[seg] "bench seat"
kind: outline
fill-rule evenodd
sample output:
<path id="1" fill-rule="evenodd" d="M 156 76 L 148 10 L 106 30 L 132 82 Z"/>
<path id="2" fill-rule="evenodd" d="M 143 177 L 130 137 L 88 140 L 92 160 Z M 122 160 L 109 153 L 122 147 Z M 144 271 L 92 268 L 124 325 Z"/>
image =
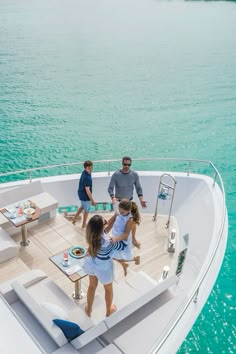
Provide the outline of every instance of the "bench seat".
<path id="1" fill-rule="evenodd" d="M 0 227 L 0 263 L 2 263 L 11 258 L 16 257 L 17 253 L 17 245 L 7 232 Z"/>
<path id="2" fill-rule="evenodd" d="M 40 216 L 38 220 L 31 223 L 27 226 L 30 228 L 34 226 L 39 223 L 46 221 L 56 216 L 56 212 L 58 207 L 58 202 L 53 196 L 48 193 L 44 191 L 43 187 L 40 181 L 35 181 L 37 182 L 28 183 L 1 193 L 0 194 L 0 208 L 4 208 L 5 206 L 13 204 L 18 202 L 22 200 L 28 199 L 35 203 L 40 209 Z M 10 235 L 11 235 L 17 232 L 17 228 L 3 215 L 0 212 L 0 227 L 7 229 Z"/>
<path id="3" fill-rule="evenodd" d="M 149 353 L 154 345 L 157 341 L 163 334 L 163 329 L 167 328 L 169 323 L 173 323 L 173 319 L 166 315 L 171 313 L 174 315 L 176 311 L 180 305 L 183 300 L 184 295 L 170 300 L 148 316 L 126 331 L 120 336 L 114 340 L 115 346 L 123 353 L 130 354 L 134 354 L 134 340 L 135 342 L 135 353 L 138 354 Z M 169 350 L 164 350 L 160 353 L 171 353 L 170 347 Z M 143 340 L 144 334 L 145 336 L 145 340 Z"/>
<path id="4" fill-rule="evenodd" d="M 104 322 L 96 323 L 86 315 L 83 309 L 75 303 L 73 299 L 66 294 L 62 289 L 41 270 L 33 270 L 0 284 L 0 291 L 9 304 L 12 308 L 18 310 L 17 315 L 21 317 L 24 324 L 29 331 L 31 330 L 31 325 L 28 329 L 27 324 L 32 323 L 32 316 L 38 322 L 43 329 L 43 331 L 39 328 L 41 333 L 39 337 L 42 341 L 42 332 L 50 337 L 58 347 L 63 347 L 68 341 L 59 327 L 53 323 L 53 319 L 57 318 L 71 321 L 77 323 L 85 332 L 80 336 L 71 341 L 74 348 L 78 349 L 91 342 L 108 329 Z M 49 308 L 60 309 L 60 313 L 56 316 Z M 50 342 L 47 337 L 45 341 Z M 58 317 L 63 315 L 65 318 Z M 29 311 L 30 315 L 26 315 Z M 48 344 L 52 347 L 51 343 Z"/>
<path id="5" fill-rule="evenodd" d="M 73 339 L 70 343 L 76 350 L 96 342 L 96 338 L 102 335 L 105 339 L 107 333 L 109 338 L 109 332 L 123 323 L 122 321 L 129 321 L 129 316 L 133 314 L 142 307 L 167 289 L 179 279 L 175 276 L 169 278 L 160 283 L 158 283 L 143 272 L 134 272 L 122 282 L 118 284 L 114 282 L 114 301 L 119 309 L 109 317 L 105 317 L 105 305 L 104 296 L 96 296 L 94 305 L 92 319 L 85 314 L 84 305 L 77 305 L 72 298 L 67 295 L 60 287 L 43 272 L 39 270 L 30 271 L 0 285 L 0 291 L 13 309 L 21 308 L 17 316 L 22 316 L 22 320 L 25 321 L 24 307 L 30 312 L 31 320 L 38 323 L 42 328 L 44 332 L 56 346 L 51 352 L 55 351 L 59 348 L 65 346 L 68 342 L 62 331 L 52 321 L 56 318 L 63 319 L 78 323 L 85 332 L 77 338 Z M 60 308 L 60 314 L 57 316 L 48 309 L 49 306 Z M 29 321 L 25 323 L 26 328 L 30 331 Z M 110 349 L 117 352 L 116 348 L 112 346 Z M 42 339 L 41 334 L 41 342 L 36 338 L 41 345 Z M 109 352 L 109 348 L 103 350 Z"/>

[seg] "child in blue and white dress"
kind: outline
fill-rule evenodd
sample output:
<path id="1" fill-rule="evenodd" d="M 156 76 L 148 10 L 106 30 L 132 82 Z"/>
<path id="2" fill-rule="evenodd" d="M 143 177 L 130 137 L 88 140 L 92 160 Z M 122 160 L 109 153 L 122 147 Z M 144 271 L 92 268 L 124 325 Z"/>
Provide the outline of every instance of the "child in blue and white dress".
<path id="1" fill-rule="evenodd" d="M 140 264 L 140 256 L 133 257 L 132 250 L 132 239 L 131 232 L 133 223 L 140 225 L 140 216 L 138 208 L 135 202 L 133 202 L 127 199 L 122 199 L 119 204 L 119 214 L 117 215 L 112 228 L 112 241 L 115 242 L 123 240 L 127 246 L 124 250 L 117 251 L 112 258 L 120 262 L 124 270 L 125 277 L 127 274 L 127 270 L 128 266 L 127 261 L 133 261 L 137 264 Z"/>

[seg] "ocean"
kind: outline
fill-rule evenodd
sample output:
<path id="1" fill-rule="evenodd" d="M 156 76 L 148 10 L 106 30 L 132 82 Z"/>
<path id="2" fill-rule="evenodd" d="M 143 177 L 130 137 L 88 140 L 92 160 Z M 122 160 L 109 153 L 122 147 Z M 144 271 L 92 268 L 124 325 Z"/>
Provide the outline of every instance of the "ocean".
<path id="1" fill-rule="evenodd" d="M 235 303 L 236 245 L 235 233 L 236 224 L 236 77 L 236 1 L 185 1 L 131 0 L 0 0 L 0 173 L 33 167 L 80 161 L 119 158 L 127 154 L 133 157 L 178 157 L 211 160 L 216 166 L 224 179 L 229 220 L 229 237 L 225 258 L 215 286 L 203 310 L 191 331 L 179 350 L 178 354 L 197 353 L 236 353 Z"/>

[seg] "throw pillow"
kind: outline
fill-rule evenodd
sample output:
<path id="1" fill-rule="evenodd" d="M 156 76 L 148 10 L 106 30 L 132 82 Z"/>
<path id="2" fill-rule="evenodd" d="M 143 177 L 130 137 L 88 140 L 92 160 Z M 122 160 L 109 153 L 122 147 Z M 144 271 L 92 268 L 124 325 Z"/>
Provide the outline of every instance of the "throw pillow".
<path id="1" fill-rule="evenodd" d="M 66 338 L 70 341 L 84 333 L 84 332 L 80 327 L 80 326 L 73 322 L 63 320 L 59 319 L 54 319 L 53 321 L 63 332 Z"/>
<path id="2" fill-rule="evenodd" d="M 64 320 L 68 320 L 69 319 L 67 313 L 64 311 L 65 310 L 56 304 L 47 302 L 44 302 L 40 304 L 43 309 L 50 315 L 51 319 L 55 318 L 59 318 Z"/>

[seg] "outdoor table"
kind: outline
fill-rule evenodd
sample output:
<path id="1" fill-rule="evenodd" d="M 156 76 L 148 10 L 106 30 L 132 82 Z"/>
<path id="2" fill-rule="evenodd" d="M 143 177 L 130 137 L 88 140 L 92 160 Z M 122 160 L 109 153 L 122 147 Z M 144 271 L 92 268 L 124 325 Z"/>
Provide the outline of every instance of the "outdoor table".
<path id="1" fill-rule="evenodd" d="M 40 213 L 40 208 L 37 207 L 37 205 L 29 200 L 22 200 L 18 202 L 11 205 L 9 205 L 1 209 L 0 211 L 17 229 L 17 227 L 21 227 L 22 237 L 22 239 L 20 243 L 22 246 L 28 246 L 30 241 L 27 238 L 27 224 L 39 219 Z M 32 212 L 30 219 L 29 217 L 26 213 L 26 210 L 30 208 Z M 19 213 L 19 208 L 22 208 L 22 213 L 20 216 Z"/>
<path id="2" fill-rule="evenodd" d="M 59 270 L 63 272 L 74 284 L 74 291 L 72 295 L 74 299 L 80 299 L 83 297 L 83 293 L 81 287 L 81 279 L 87 276 L 87 273 L 85 273 L 83 268 L 84 262 L 84 255 L 80 258 L 76 258 L 72 257 L 69 253 L 69 249 L 67 249 L 49 258 L 52 263 L 57 266 Z M 68 265 L 65 266 L 64 257 L 64 252 L 68 253 Z"/>

